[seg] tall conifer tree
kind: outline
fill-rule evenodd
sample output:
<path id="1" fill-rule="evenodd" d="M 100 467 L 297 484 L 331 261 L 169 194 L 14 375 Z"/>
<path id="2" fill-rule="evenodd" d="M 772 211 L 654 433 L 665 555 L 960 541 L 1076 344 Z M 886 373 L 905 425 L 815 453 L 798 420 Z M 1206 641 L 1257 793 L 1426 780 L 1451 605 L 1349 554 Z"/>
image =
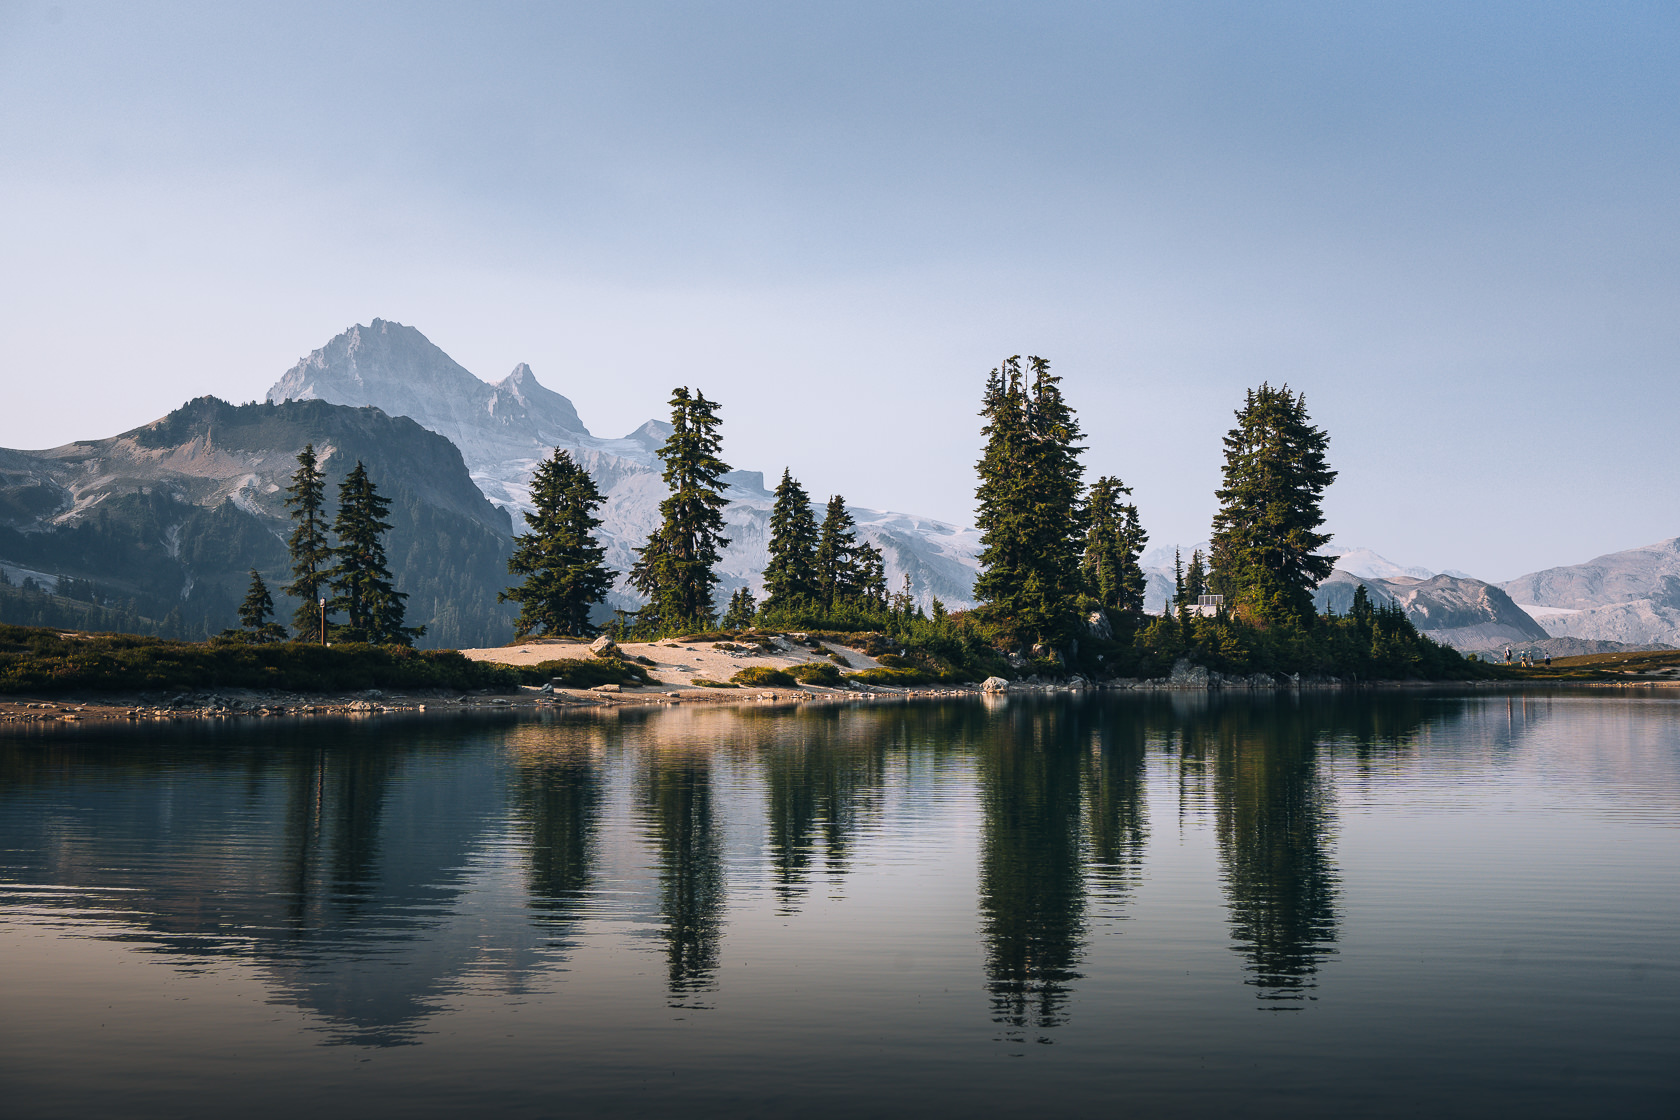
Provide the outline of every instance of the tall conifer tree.
<path id="1" fill-rule="evenodd" d="M 764 573 L 765 609 L 773 611 L 815 601 L 819 593 L 816 560 L 818 530 L 808 494 L 785 467 L 783 477 L 775 492 L 775 499 L 770 518 L 769 561 Z"/>
<path id="2" fill-rule="evenodd" d="M 1206 567 L 1203 554 L 1199 548 L 1193 552 L 1185 577 L 1185 592 L 1188 600 L 1193 604 L 1198 603 L 1201 596 L 1207 593 Z"/>
<path id="3" fill-rule="evenodd" d="M 294 614 L 294 629 L 300 640 L 317 640 L 324 632 L 319 600 L 324 597 L 328 581 L 327 572 L 332 556 L 327 534 L 327 520 L 323 510 L 325 481 L 311 442 L 297 456 L 298 467 L 286 492 L 285 505 L 290 509 L 295 528 L 288 541 L 294 579 L 282 590 L 301 601 Z"/>
<path id="4" fill-rule="evenodd" d="M 814 556 L 818 600 L 825 610 L 854 597 L 858 589 L 856 562 L 858 547 L 852 518 L 846 509 L 843 495 L 832 495 L 827 505 Z"/>
<path id="5" fill-rule="evenodd" d="M 379 495 L 360 460 L 339 487 L 339 509 L 332 528 L 337 541 L 332 553 L 336 563 L 330 573 L 333 592 L 327 610 L 347 616 L 343 624 L 333 626 L 333 633 L 345 641 L 410 645 L 425 629 L 403 626 L 406 594 L 396 591 L 387 563 L 383 537 L 393 527 L 385 518 L 391 502 Z"/>
<path id="6" fill-rule="evenodd" d="M 1322 494 L 1338 475 L 1327 462 L 1328 433 L 1310 423 L 1303 395 L 1265 384 L 1247 393 L 1244 406 L 1236 413 L 1237 425 L 1224 437 L 1225 459 L 1210 553 L 1212 590 L 1225 595 L 1227 605 L 1248 611 L 1267 624 L 1310 625 L 1316 616 L 1311 592 L 1333 569 L 1336 557 L 1317 554 L 1331 537 L 1323 532 Z"/>
<path id="7" fill-rule="evenodd" d="M 851 592 L 861 604 L 876 608 L 885 608 L 888 602 L 884 557 L 881 551 L 865 540 L 856 546 L 850 580 Z"/>
<path id="8" fill-rule="evenodd" d="M 1149 537 L 1141 526 L 1136 505 L 1122 500 L 1133 492 L 1116 477 L 1104 475 L 1091 486 L 1087 500 L 1087 530 L 1082 565 L 1087 594 L 1100 606 L 1109 610 L 1139 614 L 1143 611 L 1146 580 L 1139 559 Z"/>
<path id="9" fill-rule="evenodd" d="M 672 391 L 672 433 L 658 453 L 665 464 L 663 478 L 672 493 L 660 505 L 662 524 L 641 550 L 630 574 L 631 584 L 649 598 L 648 620 L 663 631 L 710 625 L 715 610 L 712 593 L 718 578 L 712 570 L 729 541 L 723 534 L 724 484 L 720 477 L 731 469 L 719 456 L 721 445 L 716 403 L 684 387 Z"/>
<path id="10" fill-rule="evenodd" d="M 974 588 L 992 619 L 1020 641 L 1063 640 L 1073 633 L 1082 584 L 1081 565 L 1084 530 L 1081 430 L 1046 359 L 1029 356 L 1025 372 L 1017 355 L 991 371 L 983 403 L 987 444 L 978 468 L 979 527 L 982 531 L 981 573 Z"/>
<path id="11" fill-rule="evenodd" d="M 535 469 L 531 490 L 533 510 L 527 517 L 528 532 L 515 537 L 515 549 L 507 564 L 510 574 L 525 576 L 521 584 L 498 594 L 498 601 L 516 601 L 522 605 L 515 629 L 519 638 L 534 633 L 592 636 L 597 630 L 589 621 L 592 605 L 603 601 L 615 578 L 604 564 L 606 551 L 593 534 L 602 521 L 593 514 L 605 501 L 590 475 L 564 450 L 558 448 Z"/>

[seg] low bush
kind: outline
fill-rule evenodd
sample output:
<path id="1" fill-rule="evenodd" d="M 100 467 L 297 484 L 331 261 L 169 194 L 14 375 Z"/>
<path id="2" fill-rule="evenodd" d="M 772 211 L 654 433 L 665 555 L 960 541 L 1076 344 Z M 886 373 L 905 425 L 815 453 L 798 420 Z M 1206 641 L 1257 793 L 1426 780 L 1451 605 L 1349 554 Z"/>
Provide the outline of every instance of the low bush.
<path id="1" fill-rule="evenodd" d="M 739 670 L 731 679 L 735 684 L 750 686 L 795 686 L 797 682 L 788 672 L 768 666 L 752 666 Z"/>
<path id="2" fill-rule="evenodd" d="M 735 689 L 741 687 L 737 684 L 728 682 L 722 682 L 704 678 L 695 678 L 691 680 L 691 685 L 704 688 Z"/>
<path id="3" fill-rule="evenodd" d="M 812 684 L 829 687 L 838 687 L 843 681 L 837 666 L 826 662 L 813 661 L 793 666 L 788 672 L 793 679 L 803 684 Z"/>
<path id="4" fill-rule="evenodd" d="M 848 679 L 864 683 L 897 687 L 908 687 L 936 683 L 954 683 L 957 679 L 954 675 L 933 672 L 919 667 L 898 668 L 881 667 L 869 669 L 850 675 Z"/>
<path id="5" fill-rule="evenodd" d="M 257 644 L 220 641 L 192 642 L 117 634 L 64 634 L 53 630 L 0 625 L 0 692 L 234 688 L 328 691 L 439 688 L 457 690 L 486 688 L 510 690 L 531 677 L 531 670 L 470 660 L 457 651 L 342 643 L 328 647 L 300 642 Z"/>
<path id="6" fill-rule="evenodd" d="M 578 658 L 546 661 L 532 667 L 521 667 L 521 676 L 525 683 L 539 684 L 552 681 L 559 687 L 584 689 L 610 683 L 627 684 L 648 684 L 653 682 L 644 667 L 620 659 Z"/>

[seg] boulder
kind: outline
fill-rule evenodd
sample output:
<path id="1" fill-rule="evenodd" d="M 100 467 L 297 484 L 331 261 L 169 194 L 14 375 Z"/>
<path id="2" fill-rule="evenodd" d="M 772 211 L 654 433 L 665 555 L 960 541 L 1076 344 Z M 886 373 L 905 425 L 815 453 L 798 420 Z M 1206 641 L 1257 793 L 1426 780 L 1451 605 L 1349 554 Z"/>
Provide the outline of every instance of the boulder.
<path id="1" fill-rule="evenodd" d="M 605 658 L 615 658 L 621 656 L 621 651 L 612 638 L 604 635 L 594 641 L 589 648 L 596 657 Z"/>
<path id="2" fill-rule="evenodd" d="M 1187 659 L 1181 658 L 1174 665 L 1169 681 L 1169 687 L 1175 689 L 1207 689 L 1213 686 L 1208 669 L 1203 666 L 1191 664 Z"/>
<path id="3" fill-rule="evenodd" d="M 1099 609 L 1091 612 L 1086 621 L 1086 627 L 1089 634 L 1094 638 L 1106 641 L 1112 641 L 1114 636 L 1112 626 L 1105 612 Z"/>
<path id="4" fill-rule="evenodd" d="M 590 690 L 600 692 L 616 693 L 622 691 L 622 686 L 617 683 L 608 683 L 595 686 Z"/>
<path id="5" fill-rule="evenodd" d="M 980 685 L 982 692 L 993 693 L 1002 692 L 1006 690 L 1008 686 L 1008 681 L 1003 678 L 996 676 L 987 677 Z"/>

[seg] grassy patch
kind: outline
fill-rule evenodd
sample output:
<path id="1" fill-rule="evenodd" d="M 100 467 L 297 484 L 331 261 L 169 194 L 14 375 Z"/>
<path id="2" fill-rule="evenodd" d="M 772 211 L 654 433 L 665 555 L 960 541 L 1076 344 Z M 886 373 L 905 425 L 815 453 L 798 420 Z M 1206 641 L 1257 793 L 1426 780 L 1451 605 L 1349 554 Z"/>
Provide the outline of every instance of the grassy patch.
<path id="1" fill-rule="evenodd" d="M 648 684 L 653 682 L 643 667 L 620 659 L 578 658 L 546 661 L 521 670 L 528 683 L 542 683 L 552 680 L 559 687 L 585 689 L 608 683 L 629 684 Z"/>
<path id="2" fill-rule="evenodd" d="M 803 684 L 811 684 L 829 687 L 837 687 L 843 682 L 838 668 L 834 665 L 826 662 L 813 661 L 791 667 L 787 672 L 793 679 Z"/>
<path id="3" fill-rule="evenodd" d="M 768 666 L 754 666 L 740 669 L 731 679 L 735 684 L 750 686 L 778 686 L 791 687 L 797 685 L 795 679 L 788 672 Z"/>
<path id="4" fill-rule="evenodd" d="M 1540 665 L 1527 669 L 1516 666 L 1497 666 L 1504 674 L 1519 679 L 1599 680 L 1658 679 L 1680 679 L 1680 650 L 1653 650 L 1584 655 L 1554 659 L 1550 667 Z"/>
<path id="5" fill-rule="evenodd" d="M 848 679 L 864 683 L 897 687 L 910 687 L 927 684 L 956 682 L 957 677 L 947 674 L 939 674 L 920 667 L 882 667 L 868 669 L 851 675 Z"/>
<path id="6" fill-rule="evenodd" d="M 219 641 L 192 642 L 117 634 L 65 634 L 52 630 L 0 625 L 0 694 L 36 691 L 246 688 L 317 692 L 370 689 L 509 689 L 537 679 L 531 669 L 476 662 L 451 649 L 418 651 L 404 647 L 345 643 L 329 647 L 293 642 L 260 645 Z"/>
<path id="7" fill-rule="evenodd" d="M 729 682 L 722 682 L 704 678 L 695 678 L 690 681 L 693 686 L 705 688 L 734 689 L 741 687 L 738 684 Z"/>

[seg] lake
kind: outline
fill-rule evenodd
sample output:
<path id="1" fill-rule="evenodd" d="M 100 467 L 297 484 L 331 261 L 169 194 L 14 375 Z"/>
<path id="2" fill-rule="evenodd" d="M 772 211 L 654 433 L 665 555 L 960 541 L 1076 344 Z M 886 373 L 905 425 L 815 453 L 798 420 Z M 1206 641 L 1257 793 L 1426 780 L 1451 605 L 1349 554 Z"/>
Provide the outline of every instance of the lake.
<path id="1" fill-rule="evenodd" d="M 9 1117 L 308 1115 L 895 1114 L 1672 1116 L 1680 1086 L 1680 702 L 1665 694 L 1405 693 L 1219 699 L 1205 694 L 1065 697 L 832 707 L 684 707 L 512 718 L 277 721 L 23 732 L 0 740 L 0 1111 Z"/>

